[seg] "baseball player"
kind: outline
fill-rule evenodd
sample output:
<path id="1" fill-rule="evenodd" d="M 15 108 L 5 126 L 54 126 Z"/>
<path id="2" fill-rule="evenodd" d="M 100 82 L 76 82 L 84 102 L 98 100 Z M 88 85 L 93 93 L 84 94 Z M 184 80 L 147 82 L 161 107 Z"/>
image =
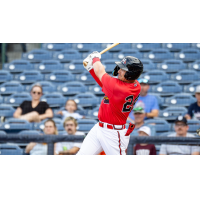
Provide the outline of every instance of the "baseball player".
<path id="1" fill-rule="evenodd" d="M 130 56 L 125 57 L 121 62 L 116 62 L 116 67 L 114 68 L 113 75 L 116 76 L 118 75 L 118 78 L 112 77 L 106 73 L 105 69 L 100 60 L 102 56 L 97 52 L 92 52 L 84 61 L 88 63 L 87 66 L 84 66 L 92 75 L 100 86 L 101 86 L 104 93 L 106 95 L 102 101 L 100 106 L 98 115 L 99 121 L 90 131 L 84 140 L 80 150 L 76 155 L 96 155 L 103 151 L 104 151 L 106 155 L 126 155 L 126 150 L 128 146 L 130 135 L 134 128 L 134 124 L 130 124 L 128 131 L 125 127 L 126 121 L 128 116 L 139 96 L 141 87 L 137 80 L 143 71 L 143 66 L 142 62 L 138 59 L 134 57 Z M 94 73 L 90 72 L 94 71 Z"/>

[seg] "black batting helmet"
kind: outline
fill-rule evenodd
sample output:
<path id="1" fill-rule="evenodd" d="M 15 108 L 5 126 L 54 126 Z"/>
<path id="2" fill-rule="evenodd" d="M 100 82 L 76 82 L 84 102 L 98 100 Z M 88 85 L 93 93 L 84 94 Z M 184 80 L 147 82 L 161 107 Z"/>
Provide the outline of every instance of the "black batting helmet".
<path id="1" fill-rule="evenodd" d="M 123 76 L 128 80 L 134 80 L 138 79 L 141 74 L 143 71 L 143 65 L 142 63 L 138 58 L 130 56 L 126 56 L 121 62 L 115 62 L 116 64 L 116 66 L 113 72 L 113 75 L 116 76 L 118 75 L 118 72 L 120 68 L 126 71 L 125 75 Z"/>

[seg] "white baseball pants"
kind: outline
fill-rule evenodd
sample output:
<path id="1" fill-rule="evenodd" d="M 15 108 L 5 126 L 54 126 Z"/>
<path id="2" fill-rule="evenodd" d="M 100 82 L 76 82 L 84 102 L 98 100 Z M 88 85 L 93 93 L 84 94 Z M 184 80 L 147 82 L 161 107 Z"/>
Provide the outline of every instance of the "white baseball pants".
<path id="1" fill-rule="evenodd" d="M 127 129 L 118 130 L 110 129 L 104 127 L 100 127 L 98 122 L 90 131 L 84 140 L 80 149 L 77 155 L 98 155 L 100 152 L 104 151 L 106 155 L 126 155 L 126 151 L 129 142 L 130 136 L 125 136 Z"/>

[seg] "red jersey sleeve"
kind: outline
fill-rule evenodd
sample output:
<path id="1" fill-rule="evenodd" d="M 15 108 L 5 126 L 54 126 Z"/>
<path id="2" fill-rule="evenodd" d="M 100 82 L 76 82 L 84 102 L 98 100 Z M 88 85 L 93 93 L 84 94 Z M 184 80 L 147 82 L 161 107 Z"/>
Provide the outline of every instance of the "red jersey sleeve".
<path id="1" fill-rule="evenodd" d="M 101 81 L 103 85 L 102 90 L 108 98 L 112 98 L 114 92 L 114 88 L 115 86 L 117 81 L 116 78 L 112 78 L 111 76 L 106 73 L 102 76 L 102 77 Z"/>

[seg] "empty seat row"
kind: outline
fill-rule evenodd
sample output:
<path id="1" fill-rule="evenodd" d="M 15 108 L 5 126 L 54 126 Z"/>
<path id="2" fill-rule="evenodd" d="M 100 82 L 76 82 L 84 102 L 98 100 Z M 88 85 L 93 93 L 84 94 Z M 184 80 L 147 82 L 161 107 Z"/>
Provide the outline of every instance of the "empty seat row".
<path id="1" fill-rule="evenodd" d="M 127 49 L 131 48 L 140 50 L 141 51 L 149 51 L 153 49 L 157 49 L 162 48 L 168 49 L 171 51 L 179 51 L 182 49 L 191 48 L 195 48 L 199 49 L 200 48 L 200 44 L 198 43 L 162 43 L 164 44 L 158 43 L 121 43 L 121 44 L 117 46 L 112 50 L 110 51 L 118 51 L 125 48 Z M 42 43 L 42 48 L 46 50 L 53 51 L 60 51 L 62 50 L 71 48 L 74 49 L 81 51 L 88 51 L 92 49 L 96 50 L 100 50 L 106 48 L 112 44 L 108 43 L 44 43 L 43 45 Z"/>
<path id="2" fill-rule="evenodd" d="M 28 121 L 20 119 L 11 118 L 6 121 L 7 122 L 1 123 L 0 124 L 0 131 L 3 131 L 7 133 L 8 134 L 17 134 L 22 131 L 29 130 L 36 130 L 41 132 L 44 128 L 44 124 L 47 119 L 39 123 L 29 123 Z M 79 119 L 78 121 L 77 119 L 78 125 L 77 130 L 80 131 L 86 132 L 90 131 L 93 126 L 97 123 L 97 121 L 93 119 Z M 64 131 L 63 122 L 62 120 L 57 118 L 53 118 L 54 122 L 55 121 L 58 131 Z M 24 132 L 23 134 L 25 134 Z"/>
<path id="3" fill-rule="evenodd" d="M 129 55 L 134 56 L 140 59 L 143 58 L 149 59 L 155 62 L 162 62 L 163 60 L 174 59 L 182 60 L 186 62 L 192 62 L 200 58 L 200 53 L 199 49 L 189 48 L 191 49 L 184 49 L 181 51 L 177 53 L 173 53 L 171 52 L 167 49 L 154 49 L 147 53 L 142 53 L 137 50 L 133 49 L 126 49 L 122 48 L 124 49 L 116 53 L 111 53 L 111 51 L 104 54 L 102 54 L 102 60 L 115 58 L 113 59 L 121 59 L 124 57 Z M 49 60 L 53 59 L 58 60 L 62 62 L 71 62 L 71 60 L 87 58 L 88 53 L 92 52 L 92 51 L 81 54 L 78 50 L 71 49 L 63 50 L 59 52 L 53 52 L 55 53 L 46 50 L 40 49 L 36 49 L 31 51 L 29 53 L 25 53 L 22 55 L 22 59 L 28 60 L 33 63 L 35 63 L 39 62 L 43 60 Z"/>

